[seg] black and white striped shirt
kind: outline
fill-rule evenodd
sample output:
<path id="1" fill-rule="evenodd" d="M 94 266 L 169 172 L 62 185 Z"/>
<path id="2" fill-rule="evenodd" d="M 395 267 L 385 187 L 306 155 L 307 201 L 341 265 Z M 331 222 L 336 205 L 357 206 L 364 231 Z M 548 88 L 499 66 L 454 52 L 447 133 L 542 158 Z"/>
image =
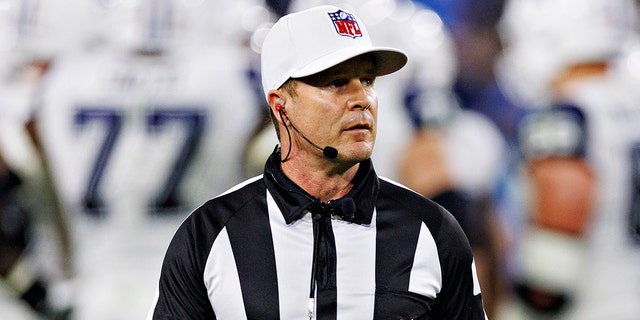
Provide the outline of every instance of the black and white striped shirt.
<path id="1" fill-rule="evenodd" d="M 309 319 L 310 296 L 315 299 L 311 306 L 313 319 L 444 319 L 486 319 L 469 244 L 459 225 L 447 211 L 433 202 L 397 184 L 377 177 L 370 160 L 363 162 L 354 180 L 355 186 L 345 198 L 348 205 L 322 204 L 288 179 L 279 169 L 279 155 L 276 151 L 269 159 L 263 175 L 247 181 L 230 192 L 209 201 L 192 213 L 177 231 L 169 247 L 163 264 L 157 299 L 149 315 L 149 319 L 260 319 Z M 334 216 L 342 210 L 353 214 L 354 222 Z M 310 292 L 313 265 L 315 265 L 315 289 Z"/>

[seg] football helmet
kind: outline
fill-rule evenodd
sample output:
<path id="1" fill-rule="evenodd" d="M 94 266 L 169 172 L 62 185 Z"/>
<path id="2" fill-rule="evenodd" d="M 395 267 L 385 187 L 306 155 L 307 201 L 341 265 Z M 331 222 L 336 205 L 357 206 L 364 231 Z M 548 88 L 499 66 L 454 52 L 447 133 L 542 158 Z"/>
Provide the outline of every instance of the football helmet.
<path id="1" fill-rule="evenodd" d="M 636 20 L 636 12 L 632 0 L 508 0 L 498 27 L 504 46 L 504 50 L 497 64 L 498 81 L 509 95 L 525 105 L 536 106 L 545 104 L 550 97 L 549 85 L 559 72 L 569 66 L 583 63 L 609 61 L 617 55 L 634 32 Z"/>

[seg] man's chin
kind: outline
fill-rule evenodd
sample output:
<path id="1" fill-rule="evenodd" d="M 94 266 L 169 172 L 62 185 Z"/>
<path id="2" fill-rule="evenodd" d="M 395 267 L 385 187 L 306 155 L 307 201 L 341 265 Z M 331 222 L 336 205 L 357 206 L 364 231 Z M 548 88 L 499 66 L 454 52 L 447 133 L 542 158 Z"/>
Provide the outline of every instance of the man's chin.
<path id="1" fill-rule="evenodd" d="M 344 150 L 342 151 L 338 149 L 338 154 L 337 159 L 342 161 L 346 161 L 354 163 L 358 163 L 366 160 L 370 158 L 372 154 L 372 149 L 368 148 L 369 149 L 358 149 Z"/>

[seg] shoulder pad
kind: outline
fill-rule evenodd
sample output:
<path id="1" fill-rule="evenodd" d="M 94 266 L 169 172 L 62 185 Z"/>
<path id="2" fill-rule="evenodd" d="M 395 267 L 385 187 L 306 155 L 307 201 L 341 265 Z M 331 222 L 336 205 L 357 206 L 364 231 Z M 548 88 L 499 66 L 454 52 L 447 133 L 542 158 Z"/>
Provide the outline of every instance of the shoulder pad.
<path id="1" fill-rule="evenodd" d="M 562 104 L 536 112 L 524 118 L 519 128 L 518 136 L 521 151 L 525 158 L 541 158 L 553 156 L 572 156 L 583 157 L 586 151 L 587 133 L 585 115 L 577 106 L 569 104 Z"/>

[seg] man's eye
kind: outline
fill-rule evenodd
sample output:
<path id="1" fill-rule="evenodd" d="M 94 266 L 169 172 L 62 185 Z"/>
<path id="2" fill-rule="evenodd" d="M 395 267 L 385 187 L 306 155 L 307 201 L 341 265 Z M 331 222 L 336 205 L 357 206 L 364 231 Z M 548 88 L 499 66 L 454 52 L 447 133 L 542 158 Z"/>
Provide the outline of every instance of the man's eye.
<path id="1" fill-rule="evenodd" d="M 373 86 L 375 82 L 375 78 L 364 78 L 360 81 L 364 84 L 362 85 L 369 86 Z"/>
<path id="2" fill-rule="evenodd" d="M 337 79 L 335 80 L 331 81 L 327 84 L 327 88 L 328 87 L 338 88 L 343 86 L 346 85 L 347 81 L 343 79 Z"/>

